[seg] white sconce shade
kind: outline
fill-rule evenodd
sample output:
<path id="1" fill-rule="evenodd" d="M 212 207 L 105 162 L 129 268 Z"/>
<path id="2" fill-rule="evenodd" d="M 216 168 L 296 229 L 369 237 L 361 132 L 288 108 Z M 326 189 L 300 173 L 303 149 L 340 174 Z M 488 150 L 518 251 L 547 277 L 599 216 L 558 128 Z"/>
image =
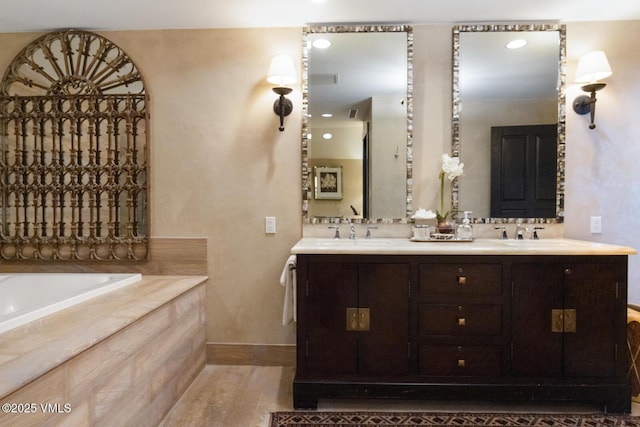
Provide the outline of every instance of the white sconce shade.
<path id="1" fill-rule="evenodd" d="M 612 71 L 604 51 L 594 51 L 586 54 L 580 58 L 576 71 L 575 81 L 578 83 L 590 83 L 598 81 L 612 75 Z"/>
<path id="2" fill-rule="evenodd" d="M 267 79 L 268 82 L 279 86 L 291 85 L 297 81 L 293 60 L 289 55 L 283 54 L 274 56 L 271 62 Z"/>

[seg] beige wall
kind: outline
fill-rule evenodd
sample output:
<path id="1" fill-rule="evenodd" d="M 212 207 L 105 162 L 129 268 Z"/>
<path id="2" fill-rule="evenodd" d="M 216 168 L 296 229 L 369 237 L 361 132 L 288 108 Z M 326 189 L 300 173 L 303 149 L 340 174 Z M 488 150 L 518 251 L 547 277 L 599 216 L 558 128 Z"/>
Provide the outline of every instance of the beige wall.
<path id="1" fill-rule="evenodd" d="M 152 158 L 152 236 L 200 236 L 208 238 L 209 274 L 207 293 L 207 340 L 215 343 L 295 344 L 295 326 L 281 326 L 283 291 L 277 281 L 291 246 L 301 237 L 300 145 L 301 97 L 299 87 L 292 94 L 295 110 L 285 121 L 286 130 L 280 133 L 271 107 L 275 97 L 264 79 L 272 55 L 283 52 L 300 61 L 301 28 L 264 29 L 107 32 L 101 33 L 128 52 L 144 75 L 151 96 Z M 607 51 L 614 73 L 607 88 L 598 96 L 597 130 L 589 131 L 586 116 L 577 116 L 568 107 L 567 122 L 566 236 L 636 246 L 640 246 L 640 167 L 640 120 L 636 120 L 634 106 L 640 98 L 640 57 L 634 54 L 634 42 L 640 35 L 640 21 L 608 23 L 577 23 L 568 25 L 568 74 L 570 82 L 579 55 L 596 47 Z M 414 206 L 437 206 L 437 173 L 442 153 L 449 152 L 451 131 L 451 25 L 414 25 Z M 0 69 L 5 69 L 18 51 L 35 38 L 35 34 L 0 34 Z M 631 257 L 631 299 L 640 300 L 640 261 Z M 589 235 L 590 215 L 603 216 L 603 235 Z M 277 235 L 264 235 L 264 216 L 277 216 Z M 566 100 L 570 103 L 580 89 L 569 83 Z"/>
<path id="2" fill-rule="evenodd" d="M 640 250 L 640 132 L 640 120 L 635 106 L 640 98 L 640 58 L 637 41 L 640 37 L 640 21 L 625 21 L 621 22 L 577 23 L 567 25 L 568 84 L 567 88 L 566 201 L 565 216 L 566 220 L 565 237 L 628 245 Z M 604 81 L 609 85 L 597 95 L 596 130 L 588 129 L 589 117 L 576 115 L 570 106 L 576 96 L 583 94 L 578 84 L 571 83 L 579 57 L 588 51 L 598 49 L 605 50 L 614 74 Z M 629 258 L 629 301 L 640 302 L 640 257 L 636 255 Z M 590 235 L 589 222 L 592 215 L 602 216 L 603 231 L 601 235 Z"/>

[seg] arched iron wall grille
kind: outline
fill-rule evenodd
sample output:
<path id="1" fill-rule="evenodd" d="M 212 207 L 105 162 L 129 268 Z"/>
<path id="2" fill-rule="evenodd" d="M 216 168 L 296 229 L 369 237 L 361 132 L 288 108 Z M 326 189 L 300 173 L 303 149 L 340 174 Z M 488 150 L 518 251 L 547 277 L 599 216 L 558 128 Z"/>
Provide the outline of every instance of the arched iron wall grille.
<path id="1" fill-rule="evenodd" d="M 139 260 L 147 259 L 149 230 L 148 215 L 148 101 L 143 80 L 136 67 L 124 52 L 107 39 L 90 32 L 70 30 L 50 33 L 34 41 L 18 54 L 6 71 L 0 86 L 0 258 L 7 260 Z"/>

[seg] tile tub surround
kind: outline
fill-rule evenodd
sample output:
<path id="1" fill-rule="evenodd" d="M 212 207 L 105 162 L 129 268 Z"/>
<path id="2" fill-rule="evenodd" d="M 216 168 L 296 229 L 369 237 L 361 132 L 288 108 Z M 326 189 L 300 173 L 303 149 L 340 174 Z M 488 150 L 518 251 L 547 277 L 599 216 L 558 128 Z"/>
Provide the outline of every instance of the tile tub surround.
<path id="1" fill-rule="evenodd" d="M 0 414 L 0 426 L 39 425 L 157 425 L 205 365 L 205 292 L 206 276 L 144 276 L 140 282 L 57 313 L 0 335 L 0 403 L 37 403 L 37 411 L 32 414 Z M 60 414 L 43 413 L 40 403 L 59 404 Z M 70 404 L 70 411 L 65 411 L 65 404 Z"/>

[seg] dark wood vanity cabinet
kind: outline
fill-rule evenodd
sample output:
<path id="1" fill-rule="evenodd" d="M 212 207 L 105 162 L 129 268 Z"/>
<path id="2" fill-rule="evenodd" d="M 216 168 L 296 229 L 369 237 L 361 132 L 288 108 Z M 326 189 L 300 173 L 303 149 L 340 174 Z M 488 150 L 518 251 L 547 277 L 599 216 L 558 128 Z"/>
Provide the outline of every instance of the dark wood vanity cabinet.
<path id="1" fill-rule="evenodd" d="M 297 254 L 297 369 L 293 386 L 294 408 L 315 408 L 319 398 L 373 398 L 556 401 L 582 401 L 600 404 L 608 412 L 630 412 L 630 395 L 626 375 L 626 300 L 627 256 L 469 255 L 403 255 Z"/>

